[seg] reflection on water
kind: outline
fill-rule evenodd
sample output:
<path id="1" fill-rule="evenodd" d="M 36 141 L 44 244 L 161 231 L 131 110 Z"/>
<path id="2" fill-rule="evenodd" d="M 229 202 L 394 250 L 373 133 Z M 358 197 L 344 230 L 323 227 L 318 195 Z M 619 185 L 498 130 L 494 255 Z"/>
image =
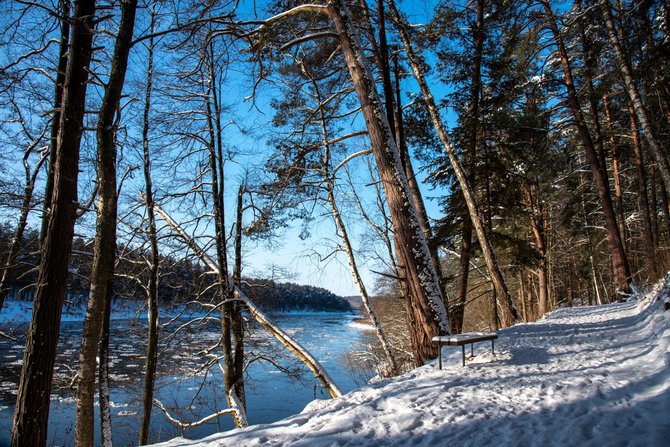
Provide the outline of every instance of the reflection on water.
<path id="1" fill-rule="evenodd" d="M 211 354 L 220 355 L 221 350 L 216 348 L 220 325 L 213 321 L 181 330 L 173 337 L 162 336 L 155 396 L 173 415 L 184 421 L 194 421 L 226 406 L 221 372 L 216 364 L 206 367 L 203 352 L 211 349 Z M 252 361 L 247 371 L 246 391 L 249 423 L 254 424 L 271 422 L 301 411 L 307 403 L 316 398 L 328 398 L 316 379 L 279 344 L 252 323 L 247 336 L 246 351 Z M 114 445 L 136 445 L 138 436 L 146 345 L 143 321 L 127 321 L 115 321 L 111 336 L 111 395 Z M 354 325 L 350 324 L 355 314 L 330 314 L 284 315 L 274 318 L 281 327 L 293 336 L 323 364 L 344 393 L 356 387 L 343 359 L 347 352 L 356 348 L 366 336 Z M 77 361 L 81 323 L 62 323 L 61 334 L 50 409 L 49 445 L 72 445 L 74 437 L 74 404 L 73 393 L 69 386 Z M 0 447 L 9 443 L 12 416 L 23 355 L 23 343 L 0 338 Z M 231 417 L 225 416 L 183 433 L 168 423 L 161 412 L 153 409 L 151 441 L 155 442 L 181 435 L 190 438 L 199 438 L 215 432 L 232 428 Z M 183 320 L 164 330 L 163 335 L 172 332 Z M 277 367 L 267 359 L 277 362 Z"/>

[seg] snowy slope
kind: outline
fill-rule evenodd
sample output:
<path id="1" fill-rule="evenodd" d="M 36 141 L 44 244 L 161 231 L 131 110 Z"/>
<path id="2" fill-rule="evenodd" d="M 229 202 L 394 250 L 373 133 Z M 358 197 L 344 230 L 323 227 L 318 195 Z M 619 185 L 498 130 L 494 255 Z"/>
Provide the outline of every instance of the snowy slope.
<path id="1" fill-rule="evenodd" d="M 521 324 L 500 332 L 495 355 L 490 354 L 490 344 L 484 343 L 476 349 L 477 357 L 462 368 L 458 357 L 451 357 L 441 372 L 432 363 L 396 379 L 381 381 L 333 401 L 313 403 L 302 413 L 277 422 L 214 435 L 199 441 L 190 441 L 180 438 L 161 444 L 165 446 L 305 446 L 458 446 L 519 445 L 528 446 L 573 445 L 612 446 L 617 445 L 670 446 L 670 311 L 663 311 L 663 302 L 670 288 L 670 279 L 662 291 L 660 286 L 637 300 L 604 306 L 562 309 L 533 324 Z"/>

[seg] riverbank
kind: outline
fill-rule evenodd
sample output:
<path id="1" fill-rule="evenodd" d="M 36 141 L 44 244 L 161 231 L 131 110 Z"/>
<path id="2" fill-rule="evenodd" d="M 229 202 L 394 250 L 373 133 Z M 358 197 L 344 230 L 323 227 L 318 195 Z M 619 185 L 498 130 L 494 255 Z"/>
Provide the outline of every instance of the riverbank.
<path id="1" fill-rule="evenodd" d="M 559 309 L 536 323 L 522 324 L 500 331 L 495 354 L 484 344 L 476 348 L 477 356 L 462 368 L 459 359 L 451 357 L 442 371 L 433 362 L 397 378 L 380 381 L 337 399 L 308 406 L 303 412 L 277 422 L 216 434 L 201 440 L 175 439 L 159 445 L 163 447 L 290 446 L 426 446 L 447 445 L 470 446 L 524 445 L 531 446 L 562 445 L 598 446 L 611 445 L 664 446 L 670 438 L 670 332 L 670 312 L 663 309 L 669 301 L 670 282 L 658 284 L 649 292 L 627 302 L 598 306 Z"/>

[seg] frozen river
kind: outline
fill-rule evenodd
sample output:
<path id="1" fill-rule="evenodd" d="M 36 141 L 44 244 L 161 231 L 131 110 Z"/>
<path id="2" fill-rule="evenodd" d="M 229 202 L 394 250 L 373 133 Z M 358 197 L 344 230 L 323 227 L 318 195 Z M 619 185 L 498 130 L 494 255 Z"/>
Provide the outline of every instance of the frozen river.
<path id="1" fill-rule="evenodd" d="M 204 359 L 199 352 L 216 344 L 219 334 L 217 324 L 212 322 L 182 331 L 167 344 L 164 335 L 176 326 L 165 328 L 160 349 L 156 396 L 172 414 L 184 421 L 194 421 L 226 406 L 223 390 L 223 381 L 218 366 L 203 370 Z M 272 422 L 301 411 L 305 405 L 316 398 L 328 397 L 308 370 L 294 360 L 288 351 L 264 333 L 260 327 L 251 324 L 246 349 L 250 357 L 257 359 L 249 366 L 246 387 L 249 424 Z M 114 320 L 111 338 L 112 364 L 112 387 L 111 391 L 114 445 L 119 446 L 136 445 L 139 430 L 144 360 L 146 346 L 143 320 Z M 358 316 L 348 313 L 319 313 L 275 316 L 275 321 L 304 346 L 324 365 L 344 393 L 357 387 L 346 359 L 347 354 L 364 342 L 366 336 L 353 321 Z M 72 445 L 74 436 L 74 400 L 69 385 L 77 359 L 82 322 L 64 322 L 61 327 L 61 335 L 50 410 L 49 445 Z M 12 416 L 23 352 L 22 343 L 0 338 L 0 447 L 9 444 Z M 167 421 L 160 411 L 154 409 L 151 427 L 151 442 L 166 440 L 179 435 L 191 438 L 199 438 L 215 432 L 232 428 L 231 417 L 224 416 L 205 425 L 182 432 Z M 291 373 L 281 372 L 268 358 Z"/>

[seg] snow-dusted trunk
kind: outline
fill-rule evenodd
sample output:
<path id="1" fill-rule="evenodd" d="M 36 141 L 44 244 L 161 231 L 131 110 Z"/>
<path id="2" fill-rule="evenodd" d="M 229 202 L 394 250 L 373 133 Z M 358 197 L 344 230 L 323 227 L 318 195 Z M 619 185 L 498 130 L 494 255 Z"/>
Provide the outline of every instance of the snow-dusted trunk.
<path id="1" fill-rule="evenodd" d="M 643 102 L 637 86 L 630 61 L 626 55 L 622 44 L 617 33 L 614 22 L 614 18 L 608 0 L 597 0 L 605 23 L 609 38 L 610 45 L 614 50 L 619 65 L 619 69 L 625 85 L 625 89 L 634 109 L 635 114 L 643 131 L 648 143 L 653 157 L 661 174 L 666 190 L 670 190 L 670 165 L 664 149 L 661 145 L 656 133 L 651 124 L 646 107 Z"/>
<path id="2" fill-rule="evenodd" d="M 137 0 L 128 0 L 121 3 L 122 11 L 118 34 L 116 39 L 110 75 L 100 109 L 96 134 L 98 150 L 97 161 L 97 182 L 99 193 L 97 208 L 97 217 L 90 290 L 83 330 L 79 359 L 79 367 L 75 397 L 76 404 L 75 445 L 79 447 L 93 446 L 94 428 L 94 407 L 93 407 L 97 353 L 106 302 L 111 295 L 109 288 L 113 283 L 115 250 L 116 246 L 117 202 L 115 122 L 124 83 L 134 26 L 137 6 Z"/>
<path id="3" fill-rule="evenodd" d="M 388 364 L 380 370 L 382 376 L 393 376 L 399 373 L 398 365 L 394 353 L 383 328 L 371 304 L 367 290 L 360 274 L 346 227 L 335 198 L 335 191 L 334 176 L 331 172 L 330 147 L 329 138 L 324 108 L 319 107 L 319 116 L 323 138 L 324 153 L 323 158 L 323 168 L 322 173 L 327 193 L 327 201 L 330 206 L 332 215 L 347 257 L 353 281 L 357 286 L 365 309 L 374 327 Z M 322 99 L 318 85 L 310 74 L 304 70 L 312 83 L 315 91 L 318 104 L 322 104 Z"/>
<path id="4" fill-rule="evenodd" d="M 414 359 L 418 366 L 437 356 L 437 348 L 431 341 L 433 336 L 449 332 L 449 327 L 446 310 L 443 304 L 439 284 L 426 239 L 419 223 L 417 213 L 402 165 L 399 152 L 380 101 L 368 62 L 359 42 L 357 29 L 352 21 L 346 6 L 342 0 L 333 0 L 328 3 L 327 12 L 334 24 L 361 107 L 367 126 L 373 152 L 385 192 L 395 231 L 397 252 L 399 262 L 404 268 L 404 278 L 408 293 L 409 305 L 410 335 L 413 339 Z"/>
<path id="5" fill-rule="evenodd" d="M 159 257 L 157 231 L 155 215 L 149 137 L 150 115 L 153 80 L 153 59 L 155 46 L 153 36 L 148 43 L 147 82 L 145 93 L 145 101 L 143 115 L 143 132 L 142 136 L 143 148 L 143 170 L 145 182 L 145 204 L 147 213 L 148 235 L 150 243 L 150 251 L 148 287 L 146 289 L 148 327 L 147 340 L 147 357 L 145 363 L 145 371 L 142 413 L 139 436 L 139 444 L 143 445 L 149 443 L 149 438 L 155 379 L 157 364 L 159 325 L 158 290 L 158 279 Z M 151 11 L 151 33 L 155 27 L 155 10 Z"/>
<path id="6" fill-rule="evenodd" d="M 497 294 L 497 306 L 503 326 L 510 326 L 518 319 L 518 315 L 502 272 L 499 267 L 485 226 L 483 218 L 463 168 L 448 137 L 447 132 L 420 66 L 402 21 L 393 1 L 389 2 L 391 17 L 395 22 L 409 60 L 415 78 L 420 88 L 436 131 L 446 151 L 459 183 L 477 236 L 481 245 L 486 264 Z"/>
<path id="7" fill-rule="evenodd" d="M 449 301 L 440 262 L 437 245 L 433 243 L 433 234 L 430 222 L 425 206 L 422 194 L 416 177 L 405 139 L 404 130 L 400 84 L 400 69 L 397 58 L 397 53 L 393 54 L 394 67 L 395 89 L 395 105 L 393 118 L 395 122 L 395 131 L 397 144 L 400 151 L 403 168 L 407 177 L 409 186 L 418 215 L 420 225 L 428 242 L 431 256 L 439 282 L 445 308 L 449 309 Z M 448 311 L 450 319 L 452 314 Z M 449 328 L 454 331 L 453 327 Z"/>
<path id="8" fill-rule="evenodd" d="M 541 3 L 544 9 L 548 25 L 553 35 L 563 70 L 564 81 L 567 95 L 567 103 L 590 166 L 593 179 L 595 183 L 608 237 L 610 252 L 617 283 L 617 289 L 624 293 L 630 293 L 631 271 L 617 224 L 608 183 L 604 177 L 603 168 L 599 160 L 595 145 L 585 119 L 574 82 L 570 60 L 554 14 L 548 1 L 542 0 Z"/>
<path id="9" fill-rule="evenodd" d="M 340 397 L 342 394 L 332 378 L 317 360 L 297 342 L 281 329 L 257 307 L 253 303 L 238 287 L 234 287 L 234 297 L 243 303 L 253 318 L 264 328 L 281 343 L 295 354 L 313 373 L 315 377 L 319 380 L 326 391 L 334 398 Z M 219 269 L 217 265 L 201 247 L 190 237 L 186 233 L 166 212 L 156 205 L 155 210 L 161 217 L 173 230 L 186 245 L 214 272 L 218 272 Z"/>
<path id="10" fill-rule="evenodd" d="M 31 446 L 40 447 L 46 445 L 51 385 L 63 303 L 67 285 L 68 269 L 77 210 L 77 187 L 79 167 L 79 151 L 83 128 L 88 70 L 92 52 L 92 41 L 94 26 L 95 0 L 79 0 L 75 6 L 68 60 L 62 99 L 57 148 L 52 157 L 56 157 L 53 173 L 53 191 L 50 208 L 44 218 L 47 219 L 36 283 L 32 318 L 26 341 L 16 403 L 11 441 L 13 447 Z"/>

